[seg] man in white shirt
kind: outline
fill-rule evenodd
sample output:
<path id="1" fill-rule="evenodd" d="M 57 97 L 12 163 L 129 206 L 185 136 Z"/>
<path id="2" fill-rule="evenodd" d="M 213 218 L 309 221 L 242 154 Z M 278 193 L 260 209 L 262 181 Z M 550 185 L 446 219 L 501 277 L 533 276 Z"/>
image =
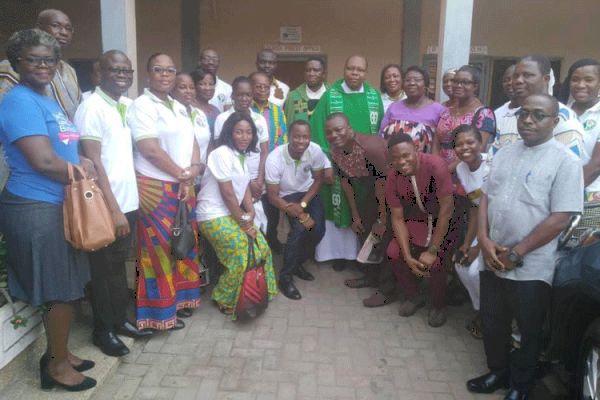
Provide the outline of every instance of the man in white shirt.
<path id="1" fill-rule="evenodd" d="M 323 179 L 323 170 L 331 167 L 328 159 L 318 145 L 310 141 L 310 126 L 306 121 L 298 120 L 291 124 L 289 130 L 289 143 L 279 146 L 272 151 L 267 158 L 266 169 L 267 192 L 270 203 L 289 217 L 290 230 L 283 256 L 283 264 L 280 274 L 279 285 L 283 294 L 290 299 L 297 300 L 302 297 L 293 281 L 293 274 L 301 279 L 310 281 L 314 280 L 314 276 L 304 269 L 303 264 L 321 240 L 325 232 L 324 212 L 323 207 L 318 195 Z"/>
<path id="2" fill-rule="evenodd" d="M 509 108 L 508 103 L 497 110 L 495 114 L 497 131 L 495 140 L 490 149 L 492 155 L 505 145 L 521 140 L 517 127 L 517 119 L 516 114 L 525 98 L 533 94 L 547 94 L 550 80 L 551 65 L 548 57 L 533 55 L 523 57 L 517 64 L 512 79 L 513 98 L 511 104 L 515 108 Z M 575 113 L 564 104 L 559 103 L 559 121 L 554 129 L 553 134 L 557 141 L 563 144 L 581 159 L 587 159 L 583 142 L 583 128 Z"/>
<path id="3" fill-rule="evenodd" d="M 225 111 L 231 107 L 232 103 L 231 97 L 232 89 L 231 85 L 220 79 L 217 74 L 220 63 L 220 59 L 218 54 L 215 49 L 208 48 L 201 51 L 200 58 L 197 65 L 205 71 L 211 73 L 216 77 L 215 92 L 213 98 L 208 102 L 218 108 L 220 112 Z"/>
<path id="4" fill-rule="evenodd" d="M 272 49 L 263 49 L 257 53 L 256 62 L 257 70 L 266 74 L 269 78 L 271 82 L 270 94 L 269 101 L 274 104 L 282 108 L 289 92 L 289 86 L 283 82 L 278 80 L 273 76 L 277 68 L 277 55 Z"/>
<path id="5" fill-rule="evenodd" d="M 98 174 L 98 183 L 109 206 L 116 229 L 117 240 L 105 248 L 89 254 L 91 278 L 91 300 L 94 318 L 93 343 L 109 356 L 123 356 L 130 351 L 114 332 L 136 337 L 152 335 L 150 331 L 139 331 L 126 317 L 128 298 L 125 261 L 131 247 L 139 200 L 133 160 L 131 132 L 126 119 L 126 112 L 131 100 L 121 96 L 132 85 L 133 73 L 130 60 L 125 54 L 117 50 L 105 52 L 100 61 L 101 84 L 84 101 L 79 107 L 75 115 L 75 123 L 81 133 L 81 145 L 83 154 L 93 161 Z"/>

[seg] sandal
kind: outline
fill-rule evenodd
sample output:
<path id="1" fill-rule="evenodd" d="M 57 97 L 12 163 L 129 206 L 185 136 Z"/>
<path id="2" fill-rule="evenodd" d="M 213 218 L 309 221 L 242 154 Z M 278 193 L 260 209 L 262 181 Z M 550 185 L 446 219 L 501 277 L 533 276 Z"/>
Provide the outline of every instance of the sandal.
<path id="1" fill-rule="evenodd" d="M 233 309 L 233 308 L 228 307 L 221 305 L 219 305 L 219 311 L 224 314 L 227 315 L 232 315 L 234 310 Z"/>
<path id="2" fill-rule="evenodd" d="M 362 288 L 369 287 L 371 286 L 367 278 L 356 278 L 354 279 L 346 279 L 344 282 L 345 286 L 356 289 Z"/>
<path id="3" fill-rule="evenodd" d="M 479 339 L 483 339 L 482 327 L 481 322 L 481 318 L 479 314 L 478 314 L 467 324 L 466 328 L 474 338 Z"/>

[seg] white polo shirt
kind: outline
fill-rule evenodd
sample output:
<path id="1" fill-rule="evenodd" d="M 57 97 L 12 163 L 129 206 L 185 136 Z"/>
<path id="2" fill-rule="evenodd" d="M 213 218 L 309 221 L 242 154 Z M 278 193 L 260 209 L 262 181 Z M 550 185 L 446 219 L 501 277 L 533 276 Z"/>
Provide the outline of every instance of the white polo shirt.
<path id="1" fill-rule="evenodd" d="M 255 179 L 258 175 L 258 171 L 260 162 L 260 144 L 269 141 L 268 127 L 267 123 L 263 116 L 251 110 L 250 109 L 251 117 L 255 124 L 257 129 L 258 140 L 256 148 L 257 152 L 249 152 L 246 157 L 246 160 L 248 164 L 248 169 L 251 179 Z M 220 136 L 224 124 L 228 117 L 235 112 L 233 107 L 228 110 L 218 115 L 215 122 L 214 129 L 214 139 L 217 140 Z"/>
<path id="2" fill-rule="evenodd" d="M 241 203 L 247 188 L 250 181 L 250 177 L 247 171 L 247 161 L 243 155 L 227 146 L 223 145 L 212 151 L 208 158 L 207 164 L 207 168 L 201 180 L 201 188 L 197 197 L 196 218 L 199 221 L 204 221 L 230 215 L 231 213 L 223 199 L 221 193 L 219 186 L 219 182 L 231 182 L 238 203 Z"/>
<path id="3" fill-rule="evenodd" d="M 586 158 L 584 161 L 584 165 L 588 163 L 592 157 L 594 148 L 600 141 L 600 101 L 597 104 L 587 110 L 581 115 L 578 118 L 583 126 L 584 133 L 583 134 L 584 145 L 586 150 Z M 584 189 L 589 193 L 600 192 L 600 176 Z"/>
<path id="4" fill-rule="evenodd" d="M 192 120 L 195 138 L 199 146 L 200 150 L 200 159 L 203 163 L 207 163 L 207 151 L 211 136 L 210 127 L 206 116 L 204 112 L 196 107 L 192 107 L 190 118 Z"/>
<path id="5" fill-rule="evenodd" d="M 152 138 L 158 139 L 160 146 L 179 167 L 186 168 L 190 166 L 192 157 L 194 138 L 194 129 L 188 113 L 184 106 L 170 97 L 165 101 L 161 100 L 146 88 L 143 94 L 134 100 L 128 111 L 127 118 L 135 142 L 145 139 Z M 176 178 L 161 170 L 148 161 L 136 148 L 134 152 L 134 162 L 136 170 L 141 174 L 156 179 L 172 182 L 177 182 Z"/>
<path id="6" fill-rule="evenodd" d="M 311 142 L 299 160 L 293 159 L 289 153 L 289 143 L 275 148 L 268 156 L 266 162 L 266 179 L 267 184 L 278 184 L 280 189 L 279 194 L 281 198 L 294 193 L 300 193 L 308 191 L 314 181 L 311 171 L 317 171 L 332 167 L 328 159 L 325 155 L 320 146 L 315 143 Z"/>
<path id="7" fill-rule="evenodd" d="M 139 200 L 133 159 L 131 131 L 127 123 L 126 117 L 127 109 L 132 101 L 125 97 L 120 97 L 117 102 L 98 87 L 79 105 L 74 118 L 74 122 L 81 134 L 80 140 L 93 140 L 101 143 L 101 161 L 108 178 L 112 192 L 122 212 L 126 213 L 139 209 Z"/>
<path id="8" fill-rule="evenodd" d="M 232 95 L 232 88 L 229 84 L 222 80 L 217 77 L 215 88 L 215 93 L 209 102 L 211 104 L 218 108 L 220 112 L 226 111 L 224 109 L 232 106 L 231 93 Z"/>
<path id="9" fill-rule="evenodd" d="M 289 86 L 283 82 L 280 81 L 273 77 L 273 83 L 271 84 L 269 102 L 277 105 L 282 108 L 283 108 L 286 99 L 290 90 Z M 281 93 L 284 98 L 278 98 L 276 95 L 277 89 L 281 89 Z"/>
<path id="10" fill-rule="evenodd" d="M 553 131 L 554 138 L 564 145 L 579 157 L 583 161 L 586 157 L 586 152 L 584 147 L 583 132 L 583 128 L 576 115 L 570 108 L 559 102 L 559 121 Z M 491 157 L 501 148 L 510 143 L 514 143 L 522 139 L 518 132 L 516 112 L 521 108 L 508 108 L 509 102 L 498 108 L 495 112 L 497 130 L 495 139 L 489 151 Z"/>

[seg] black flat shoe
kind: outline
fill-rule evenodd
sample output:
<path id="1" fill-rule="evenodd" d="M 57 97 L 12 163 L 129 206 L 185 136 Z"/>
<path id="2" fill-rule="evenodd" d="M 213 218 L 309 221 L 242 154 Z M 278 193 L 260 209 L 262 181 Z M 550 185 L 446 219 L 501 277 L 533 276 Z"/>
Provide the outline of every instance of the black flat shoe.
<path id="1" fill-rule="evenodd" d="M 192 310 L 187 308 L 185 308 L 178 310 L 176 313 L 177 317 L 182 318 L 188 318 L 192 316 L 193 312 Z"/>
<path id="2" fill-rule="evenodd" d="M 526 400 L 529 398 L 528 395 L 529 390 L 524 390 L 510 389 L 509 391 L 504 398 L 504 400 Z"/>
<path id="3" fill-rule="evenodd" d="M 487 394 L 492 393 L 501 388 L 507 389 L 509 386 L 508 371 L 504 370 L 505 371 L 494 372 L 490 372 L 486 374 L 476 378 L 469 380 L 466 385 L 468 390 L 475 393 L 485 393 Z"/>
<path id="4" fill-rule="evenodd" d="M 332 266 L 333 270 L 339 272 L 345 270 L 346 266 L 346 260 L 335 260 Z"/>
<path id="5" fill-rule="evenodd" d="M 109 356 L 116 357 L 124 356 L 130 352 L 126 345 L 125 345 L 113 331 L 105 331 L 101 332 L 93 332 L 93 344 L 97 346 L 103 353 Z"/>
<path id="6" fill-rule="evenodd" d="M 75 385 L 67 385 L 59 382 L 52 378 L 48 372 L 46 367 L 40 371 L 41 390 L 50 390 L 56 386 L 64 389 L 71 392 L 77 392 L 87 390 L 92 388 L 96 386 L 97 382 L 95 379 L 86 376 L 83 381 L 79 384 Z"/>
<path id="7" fill-rule="evenodd" d="M 180 330 L 184 328 L 185 326 L 185 322 L 178 318 L 175 324 L 170 330 Z"/>
<path id="8" fill-rule="evenodd" d="M 76 366 L 72 366 L 75 370 L 79 372 L 83 372 L 91 369 L 95 366 L 95 362 L 91 360 L 83 360 L 80 364 Z M 48 364 L 49 360 L 49 357 L 47 353 L 44 353 L 40 359 L 40 370 L 42 370 L 46 368 Z"/>
<path id="9" fill-rule="evenodd" d="M 279 286 L 282 293 L 288 298 L 293 300 L 297 300 L 301 299 L 301 295 L 300 293 L 294 284 L 292 280 L 288 280 L 290 281 L 281 282 L 280 280 Z"/>
<path id="10" fill-rule="evenodd" d="M 308 281 L 314 281 L 315 279 L 313 275 L 309 272 L 302 266 L 298 266 L 295 271 L 294 275 L 303 280 Z"/>
<path id="11" fill-rule="evenodd" d="M 153 332 L 150 330 L 145 329 L 143 330 L 138 329 L 134 324 L 129 321 L 125 321 L 124 323 L 115 327 L 117 334 L 134 338 L 142 338 L 152 336 Z"/>

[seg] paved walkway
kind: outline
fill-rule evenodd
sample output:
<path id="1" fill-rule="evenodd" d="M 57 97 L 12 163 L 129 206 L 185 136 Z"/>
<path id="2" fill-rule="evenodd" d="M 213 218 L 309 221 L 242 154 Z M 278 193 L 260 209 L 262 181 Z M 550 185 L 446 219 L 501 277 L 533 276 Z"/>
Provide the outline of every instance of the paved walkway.
<path id="1" fill-rule="evenodd" d="M 299 301 L 292 301 L 280 295 L 271 303 L 265 315 L 250 323 L 243 324 L 231 321 L 221 314 L 207 300 L 186 324 L 186 329 L 174 332 L 157 334 L 149 340 L 136 342 L 115 373 L 94 395 L 93 400 L 124 399 L 207 399 L 256 400 L 279 399 L 404 399 L 434 400 L 501 399 L 502 395 L 474 396 L 465 390 L 465 380 L 485 370 L 482 343 L 472 338 L 464 327 L 471 313 L 468 306 L 449 309 L 449 321 L 445 326 L 435 329 L 427 326 L 427 309 L 421 309 L 414 317 L 404 318 L 397 316 L 398 303 L 376 309 L 365 309 L 360 301 L 373 289 L 350 289 L 343 286 L 343 278 L 353 276 L 353 272 L 335 272 L 327 265 L 307 267 L 317 276 L 314 282 L 297 281 L 304 298 Z"/>

